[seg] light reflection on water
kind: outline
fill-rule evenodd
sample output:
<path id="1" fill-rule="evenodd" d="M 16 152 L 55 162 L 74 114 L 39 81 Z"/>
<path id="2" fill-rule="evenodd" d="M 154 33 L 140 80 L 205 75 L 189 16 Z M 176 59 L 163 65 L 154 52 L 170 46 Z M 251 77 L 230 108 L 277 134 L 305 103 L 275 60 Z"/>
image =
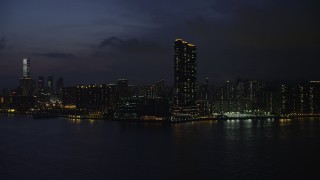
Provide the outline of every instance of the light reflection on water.
<path id="1" fill-rule="evenodd" d="M 35 120 L 30 117 L 15 116 L 17 117 L 0 117 L 0 171 L 4 175 L 3 179 L 272 179 L 279 178 L 286 179 L 303 177 L 309 179 L 315 176 L 318 168 L 312 165 L 320 161 L 317 155 L 320 151 L 320 118 L 273 119 L 218 120 L 172 124 L 150 123 L 135 123 L 107 121 L 90 119 L 67 119 L 63 118 L 53 119 Z"/>
<path id="2" fill-rule="evenodd" d="M 292 119 L 279 119 L 280 126 L 284 126 L 291 125 L 292 121 Z"/>
<path id="3" fill-rule="evenodd" d="M 90 119 L 83 119 L 73 118 L 69 118 L 67 119 L 68 123 L 73 124 L 79 125 L 80 124 L 88 124 L 92 125 L 96 124 L 100 124 L 104 122 L 104 120 Z"/>
<path id="4" fill-rule="evenodd" d="M 69 118 L 68 121 L 68 123 L 73 124 L 80 124 L 81 123 L 81 119 L 77 119 Z"/>

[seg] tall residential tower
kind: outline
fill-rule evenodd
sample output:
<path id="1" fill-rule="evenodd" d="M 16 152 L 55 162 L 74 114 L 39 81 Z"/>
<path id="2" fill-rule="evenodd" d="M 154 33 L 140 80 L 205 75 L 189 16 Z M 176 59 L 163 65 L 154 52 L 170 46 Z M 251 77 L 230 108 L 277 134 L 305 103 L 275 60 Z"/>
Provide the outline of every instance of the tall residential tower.
<path id="1" fill-rule="evenodd" d="M 176 39 L 174 43 L 174 101 L 175 109 L 179 108 L 186 109 L 194 108 L 196 105 L 197 92 L 196 88 L 197 88 L 196 82 L 197 78 L 197 69 L 196 64 L 197 58 L 196 47 L 192 44 L 185 41 L 181 39 Z"/>

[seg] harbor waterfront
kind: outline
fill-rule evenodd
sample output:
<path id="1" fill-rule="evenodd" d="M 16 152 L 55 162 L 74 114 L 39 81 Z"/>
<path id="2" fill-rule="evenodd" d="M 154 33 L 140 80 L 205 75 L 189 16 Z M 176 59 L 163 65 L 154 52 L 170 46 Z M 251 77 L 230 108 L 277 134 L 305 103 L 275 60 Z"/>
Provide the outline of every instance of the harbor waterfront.
<path id="1" fill-rule="evenodd" d="M 263 115 L 245 114 L 234 112 L 236 113 L 231 113 L 217 114 L 209 116 L 192 116 L 189 114 L 178 114 L 166 117 L 152 116 L 144 116 L 136 117 L 138 116 L 115 117 L 111 117 L 101 112 L 93 113 L 68 114 L 57 111 L 47 110 L 49 111 L 20 112 L 14 111 L 0 110 L 0 114 L 7 115 L 27 115 L 31 116 L 35 119 L 42 119 L 55 118 L 62 117 L 70 119 L 79 119 L 102 120 L 108 120 L 128 122 L 134 122 L 157 123 L 182 123 L 202 121 L 219 120 L 237 120 L 260 119 L 287 119 L 309 117 L 320 117 L 320 114 L 289 114 L 280 116 L 278 115 Z"/>
<path id="2" fill-rule="evenodd" d="M 17 115 L 29 115 L 36 119 L 43 119 L 63 117 L 71 119 L 80 119 L 103 120 L 109 120 L 129 122 L 144 122 L 149 123 L 147 122 L 154 123 L 152 122 L 161 123 L 181 123 L 197 121 L 220 120 L 231 120 L 236 119 L 240 120 L 247 119 L 275 119 L 284 118 L 280 116 L 272 115 L 256 115 L 250 114 L 232 113 L 218 114 L 210 116 L 192 116 L 189 114 L 178 114 L 166 117 L 152 116 L 138 116 L 140 117 L 135 116 L 115 117 L 109 117 L 102 113 L 101 112 L 97 113 L 87 114 L 89 113 L 77 114 L 67 114 L 56 111 L 49 110 L 47 111 L 21 112 L 13 111 L 0 111 L 0 114 Z M 307 115 L 307 117 L 319 117 L 318 115 L 310 116 L 312 115 Z M 289 119 L 290 117 L 289 115 L 284 117 Z M 304 115 L 300 117 L 305 117 Z M 294 117 L 296 116 L 291 116 Z"/>
<path id="3" fill-rule="evenodd" d="M 317 165 L 320 159 L 317 155 L 320 151 L 320 118 L 312 117 L 285 119 L 264 119 L 230 120 L 221 121 L 217 120 L 171 124 L 147 123 L 125 123 L 114 121 L 83 119 L 54 118 L 48 119 L 34 119 L 30 116 L 9 114 L 11 115 L 0 115 L 0 145 L 1 161 L 0 165 L 1 179 L 95 179 L 232 179 L 316 179 L 320 178 Z"/>

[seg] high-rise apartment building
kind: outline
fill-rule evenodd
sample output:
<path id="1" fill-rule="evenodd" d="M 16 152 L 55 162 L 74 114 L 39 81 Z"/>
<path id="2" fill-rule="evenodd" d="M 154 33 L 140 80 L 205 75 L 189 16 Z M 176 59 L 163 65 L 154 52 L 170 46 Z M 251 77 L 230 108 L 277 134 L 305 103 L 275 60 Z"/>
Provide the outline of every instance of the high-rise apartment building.
<path id="1" fill-rule="evenodd" d="M 196 106 L 197 93 L 196 88 L 197 90 L 196 80 L 197 82 L 197 69 L 196 65 L 197 57 L 196 46 L 181 39 L 176 39 L 174 43 L 174 102 L 175 108 L 188 108 Z"/>

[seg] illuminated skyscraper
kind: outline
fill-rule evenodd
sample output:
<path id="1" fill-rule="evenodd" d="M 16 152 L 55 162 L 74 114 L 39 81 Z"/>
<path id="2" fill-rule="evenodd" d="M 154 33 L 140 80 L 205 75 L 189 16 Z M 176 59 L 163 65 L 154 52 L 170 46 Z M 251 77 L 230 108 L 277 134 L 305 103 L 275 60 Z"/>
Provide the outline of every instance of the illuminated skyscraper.
<path id="1" fill-rule="evenodd" d="M 196 88 L 197 73 L 196 62 L 197 56 L 196 49 L 195 45 L 189 43 L 181 39 L 176 39 L 174 45 L 174 102 L 175 108 L 188 108 L 196 106 L 196 99 L 197 95 Z"/>
<path id="2" fill-rule="evenodd" d="M 26 58 L 24 58 L 23 61 L 23 78 L 30 78 L 30 59 Z"/>
<path id="3" fill-rule="evenodd" d="M 24 58 L 23 61 L 23 76 L 20 80 L 20 90 L 21 90 L 20 94 L 23 96 L 31 96 L 32 92 L 33 84 L 30 74 L 30 59 L 26 58 Z"/>

